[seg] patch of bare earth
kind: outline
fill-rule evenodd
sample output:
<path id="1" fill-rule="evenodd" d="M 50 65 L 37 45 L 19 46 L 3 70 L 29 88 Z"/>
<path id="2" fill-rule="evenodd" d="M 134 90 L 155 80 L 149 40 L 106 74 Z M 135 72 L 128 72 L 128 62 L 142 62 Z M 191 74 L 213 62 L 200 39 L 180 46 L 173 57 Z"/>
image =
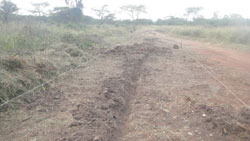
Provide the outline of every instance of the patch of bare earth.
<path id="1" fill-rule="evenodd" d="M 140 38 L 146 38 L 144 43 L 127 46 L 118 46 L 113 49 L 101 53 L 99 58 L 93 61 L 86 67 L 75 70 L 71 74 L 59 79 L 47 88 L 23 98 L 15 102 L 15 111 L 11 110 L 2 110 L 0 114 L 0 140 L 37 140 L 80 141 L 115 141 L 119 140 L 124 141 L 147 140 L 177 141 L 184 140 L 215 141 L 213 140 L 230 141 L 241 140 L 246 141 L 250 139 L 250 110 L 246 108 L 229 93 L 228 90 L 215 80 L 192 58 L 186 53 L 188 53 L 195 57 L 204 65 L 210 68 L 212 72 L 246 102 L 249 97 L 250 85 L 247 72 L 243 72 L 238 70 L 230 70 L 218 63 L 212 61 L 206 56 L 196 52 L 192 49 L 184 49 L 177 46 L 178 42 L 170 41 L 168 37 L 161 33 L 152 31 L 148 31 Z M 236 74 L 231 77 L 231 73 Z"/>

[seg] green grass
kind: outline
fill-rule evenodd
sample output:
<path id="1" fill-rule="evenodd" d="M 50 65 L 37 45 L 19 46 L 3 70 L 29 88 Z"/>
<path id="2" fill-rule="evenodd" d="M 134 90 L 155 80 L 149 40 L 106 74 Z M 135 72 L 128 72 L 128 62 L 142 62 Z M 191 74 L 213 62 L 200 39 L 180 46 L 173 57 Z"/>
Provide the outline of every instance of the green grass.
<path id="1" fill-rule="evenodd" d="M 195 39 L 212 42 L 219 43 L 234 44 L 234 46 L 239 46 L 243 47 L 250 48 L 250 27 L 245 26 L 225 27 L 218 27 L 200 26 L 166 26 L 162 28 L 165 31 L 171 34 L 180 36 L 189 37 L 193 39 Z"/>

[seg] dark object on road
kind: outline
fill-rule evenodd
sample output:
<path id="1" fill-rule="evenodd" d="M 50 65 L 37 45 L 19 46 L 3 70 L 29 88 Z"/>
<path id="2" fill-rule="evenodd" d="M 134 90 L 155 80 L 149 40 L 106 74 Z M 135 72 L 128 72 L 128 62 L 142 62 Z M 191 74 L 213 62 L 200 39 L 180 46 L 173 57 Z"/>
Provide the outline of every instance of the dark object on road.
<path id="1" fill-rule="evenodd" d="M 174 49 L 179 49 L 179 46 L 175 44 L 173 46 Z"/>

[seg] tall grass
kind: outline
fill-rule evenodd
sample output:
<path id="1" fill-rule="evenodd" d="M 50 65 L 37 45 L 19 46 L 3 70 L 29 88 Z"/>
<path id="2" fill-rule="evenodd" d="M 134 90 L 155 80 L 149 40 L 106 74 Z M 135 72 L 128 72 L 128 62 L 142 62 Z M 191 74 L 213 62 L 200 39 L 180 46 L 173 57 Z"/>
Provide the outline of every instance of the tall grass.
<path id="1" fill-rule="evenodd" d="M 245 26 L 239 27 L 241 26 L 229 27 L 218 27 L 200 26 L 167 26 L 169 27 L 164 27 L 164 30 L 171 34 L 183 36 L 190 37 L 197 39 L 201 39 L 204 40 L 219 43 L 238 44 L 250 47 L 250 27 Z"/>
<path id="2" fill-rule="evenodd" d="M 51 31 L 50 33 L 50 30 L 46 28 L 42 28 L 35 25 L 15 24 L 11 23 L 9 24 L 1 25 L 0 32 L 0 49 L 3 50 L 11 51 L 22 49 L 29 49 L 40 48 L 45 46 L 52 42 L 53 37 L 55 37 Z"/>

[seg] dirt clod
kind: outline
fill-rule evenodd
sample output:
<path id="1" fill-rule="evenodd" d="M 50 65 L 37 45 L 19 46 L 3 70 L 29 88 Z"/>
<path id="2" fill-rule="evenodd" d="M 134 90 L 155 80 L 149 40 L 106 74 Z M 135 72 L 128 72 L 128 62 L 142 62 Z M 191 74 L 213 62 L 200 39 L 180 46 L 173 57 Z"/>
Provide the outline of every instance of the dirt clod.
<path id="1" fill-rule="evenodd" d="M 69 127 L 71 127 L 69 128 L 80 126 L 84 124 L 81 122 L 80 122 L 75 121 L 71 123 Z"/>
<path id="2" fill-rule="evenodd" d="M 175 44 L 173 46 L 174 49 L 179 49 L 179 46 Z"/>

